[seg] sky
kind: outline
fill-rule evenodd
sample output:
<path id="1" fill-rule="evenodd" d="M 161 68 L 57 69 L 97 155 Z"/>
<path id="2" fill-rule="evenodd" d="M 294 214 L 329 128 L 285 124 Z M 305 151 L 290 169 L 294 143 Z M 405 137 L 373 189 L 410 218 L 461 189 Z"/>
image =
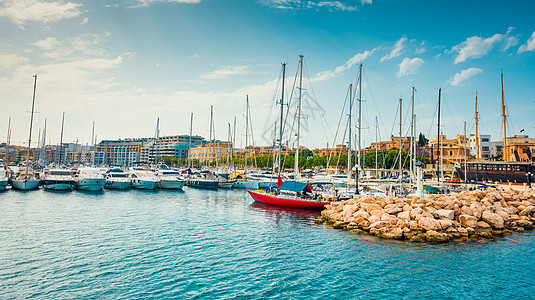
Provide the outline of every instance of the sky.
<path id="1" fill-rule="evenodd" d="M 535 40 L 534 1 L 462 0 L 436 1 L 420 0 L 342 0 L 336 1 L 287 0 L 0 0 L 0 142 L 6 141 L 9 121 L 11 117 L 11 144 L 27 145 L 33 89 L 33 75 L 37 74 L 36 106 L 31 145 L 35 146 L 47 120 L 47 144 L 59 144 L 62 118 L 65 111 L 64 142 L 91 143 L 93 121 L 97 140 L 154 137 L 158 117 L 160 126 L 160 136 L 186 134 L 190 132 L 190 117 L 193 112 L 193 133 L 209 138 L 211 107 L 216 139 L 227 140 L 230 125 L 235 130 L 236 146 L 244 147 L 246 99 L 249 98 L 252 129 L 249 133 L 248 144 L 271 145 L 280 108 L 282 63 L 286 63 L 285 102 L 292 100 L 284 109 L 295 115 L 299 89 L 293 85 L 298 77 L 299 55 L 304 55 L 300 144 L 312 148 L 343 143 L 348 114 L 346 104 L 350 84 L 357 85 L 359 63 L 363 65 L 361 96 L 361 146 L 399 134 L 399 99 L 402 99 L 402 130 L 405 137 L 409 131 L 412 86 L 416 90 L 414 99 L 416 131 L 432 138 L 436 137 L 438 92 L 441 88 L 441 131 L 449 137 L 463 133 L 465 121 L 468 134 L 474 133 L 474 102 L 477 91 L 481 134 L 490 134 L 493 141 L 503 139 L 500 72 L 503 68 L 508 137 L 517 133 L 535 137 Z M 352 117 L 353 141 L 356 130 L 358 101 L 354 103 Z"/>

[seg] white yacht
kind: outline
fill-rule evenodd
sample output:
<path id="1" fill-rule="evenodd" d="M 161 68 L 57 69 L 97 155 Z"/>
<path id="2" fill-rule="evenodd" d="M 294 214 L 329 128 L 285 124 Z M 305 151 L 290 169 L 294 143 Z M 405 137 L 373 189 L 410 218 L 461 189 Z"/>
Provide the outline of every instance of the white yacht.
<path id="1" fill-rule="evenodd" d="M 129 177 L 131 181 L 131 188 L 141 189 L 152 190 L 156 188 L 160 182 L 160 180 L 155 173 L 149 170 L 134 170 L 129 172 Z"/>
<path id="2" fill-rule="evenodd" d="M 157 172 L 156 175 L 160 181 L 159 186 L 162 189 L 181 189 L 184 187 L 186 180 L 181 176 L 180 172 L 170 169 L 162 169 Z"/>
<path id="3" fill-rule="evenodd" d="M 101 169 L 88 167 L 84 167 L 75 169 L 75 187 L 77 190 L 90 191 L 102 191 L 106 183 L 106 179 L 104 177 Z"/>
<path id="4" fill-rule="evenodd" d="M 119 189 L 121 190 L 129 188 L 131 185 L 131 181 L 128 174 L 123 171 L 122 169 L 118 168 L 113 168 L 108 170 L 107 169 L 105 177 L 106 179 L 106 183 L 105 187 L 108 189 Z"/>
<path id="5" fill-rule="evenodd" d="M 4 191 L 7 188 L 9 180 L 7 166 L 4 164 L 3 168 L 0 169 L 0 191 Z"/>
<path id="6" fill-rule="evenodd" d="M 70 171 L 65 169 L 50 169 L 43 172 L 43 179 L 42 181 L 45 189 L 59 191 L 71 190 L 74 186 L 75 182 L 74 178 Z"/>
<path id="7" fill-rule="evenodd" d="M 30 190 L 38 189 L 41 182 L 40 178 L 38 173 L 34 172 L 33 169 L 26 168 L 22 167 L 16 172 L 14 176 L 11 180 L 11 184 L 14 189 L 25 191 Z"/>

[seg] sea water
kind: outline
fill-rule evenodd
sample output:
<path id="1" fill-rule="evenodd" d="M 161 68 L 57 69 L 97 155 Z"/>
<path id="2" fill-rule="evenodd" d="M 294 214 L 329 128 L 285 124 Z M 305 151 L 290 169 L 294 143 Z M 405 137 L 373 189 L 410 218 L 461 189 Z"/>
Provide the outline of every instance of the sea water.
<path id="1" fill-rule="evenodd" d="M 531 231 L 502 238 L 432 245 L 382 239 L 333 229 L 313 222 L 320 213 L 278 208 L 255 203 L 244 190 L 205 191 L 186 187 L 184 191 L 106 191 L 98 193 L 34 191 L 22 192 L 11 190 L 0 193 L 0 298 L 75 299 L 160 299 L 167 298 L 190 299 L 277 299 L 281 298 L 302 299 L 437 299 L 508 299 L 535 298 L 535 234 Z"/>

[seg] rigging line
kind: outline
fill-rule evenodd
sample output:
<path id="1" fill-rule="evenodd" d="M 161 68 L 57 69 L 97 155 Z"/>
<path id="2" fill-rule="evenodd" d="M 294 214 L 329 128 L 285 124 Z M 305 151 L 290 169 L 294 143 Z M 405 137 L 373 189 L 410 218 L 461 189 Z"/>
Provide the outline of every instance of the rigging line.
<path id="1" fill-rule="evenodd" d="M 505 80 L 507 84 L 521 96 L 525 98 L 527 100 L 533 103 L 535 103 L 535 99 L 533 99 L 527 96 L 518 90 L 512 83 L 512 81 L 509 81 L 507 77 L 506 76 Z"/>
<path id="2" fill-rule="evenodd" d="M 328 122 L 325 117 L 326 113 L 324 109 L 319 105 L 315 92 L 311 83 L 309 71 L 305 61 L 303 59 L 304 67 L 304 72 L 306 76 L 305 77 L 306 80 L 310 89 L 314 102 L 319 109 L 320 119 L 324 121 L 325 126 L 324 128 L 323 128 L 325 140 L 328 140 L 329 137 L 327 135 L 325 131 L 325 128 L 326 127 L 329 132 L 331 137 L 333 136 L 332 131 L 330 127 Z"/>
<path id="3" fill-rule="evenodd" d="M 271 116 L 274 110 L 277 106 L 277 104 L 278 100 L 277 100 L 279 92 L 279 88 L 281 84 L 282 72 L 282 68 L 281 68 L 276 84 L 276 88 L 275 88 L 271 102 L 270 110 L 269 110 L 268 114 L 265 119 L 264 126 L 264 132 L 263 137 L 268 130 L 270 131 L 269 135 L 271 135 L 271 124 L 273 124 L 273 122 L 271 122 Z M 277 122 L 276 120 L 275 123 Z"/>
<path id="4" fill-rule="evenodd" d="M 444 93 L 442 93 L 442 98 L 445 99 L 441 102 L 445 103 L 446 108 L 449 114 L 450 114 L 451 120 L 455 120 L 448 103 L 449 102 L 444 100 L 448 100 L 444 97 Z M 458 126 L 457 122 L 453 122 L 453 125 L 455 132 L 462 132 Z"/>
<path id="5" fill-rule="evenodd" d="M 333 152 L 333 148 L 334 148 L 336 144 L 336 140 L 338 136 L 339 131 L 341 122 L 345 111 L 346 106 L 349 96 L 349 87 L 346 93 L 344 104 L 342 108 L 342 109 L 338 123 L 331 150 L 329 152 L 328 156 L 327 167 L 329 166 L 330 160 Z"/>
<path id="6" fill-rule="evenodd" d="M 396 118 L 394 118 L 391 131 L 390 134 L 392 136 L 393 136 L 394 128 L 396 125 Z M 395 116 L 397 116 L 399 111 L 399 105 L 395 106 L 397 107 L 396 111 Z"/>
<path id="7" fill-rule="evenodd" d="M 433 129 L 435 121 L 435 117 L 437 116 L 438 108 L 438 103 L 437 103 L 435 108 L 434 115 L 433 114 L 432 123 L 431 121 L 429 129 L 427 133 L 427 137 L 428 137 L 430 141 L 431 139 L 431 130 Z"/>

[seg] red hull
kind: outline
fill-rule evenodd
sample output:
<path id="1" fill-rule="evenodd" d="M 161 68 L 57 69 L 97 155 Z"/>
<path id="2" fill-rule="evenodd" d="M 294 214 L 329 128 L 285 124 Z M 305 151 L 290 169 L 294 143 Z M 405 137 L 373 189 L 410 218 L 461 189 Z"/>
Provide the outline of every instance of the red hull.
<path id="1" fill-rule="evenodd" d="M 258 202 L 270 205 L 285 207 L 293 208 L 306 209 L 317 210 L 321 210 L 325 208 L 324 206 L 331 203 L 329 202 L 319 201 L 299 200 L 295 199 L 285 198 L 281 196 L 276 196 L 268 194 L 255 192 L 250 190 L 248 190 L 249 193 L 254 200 Z"/>

